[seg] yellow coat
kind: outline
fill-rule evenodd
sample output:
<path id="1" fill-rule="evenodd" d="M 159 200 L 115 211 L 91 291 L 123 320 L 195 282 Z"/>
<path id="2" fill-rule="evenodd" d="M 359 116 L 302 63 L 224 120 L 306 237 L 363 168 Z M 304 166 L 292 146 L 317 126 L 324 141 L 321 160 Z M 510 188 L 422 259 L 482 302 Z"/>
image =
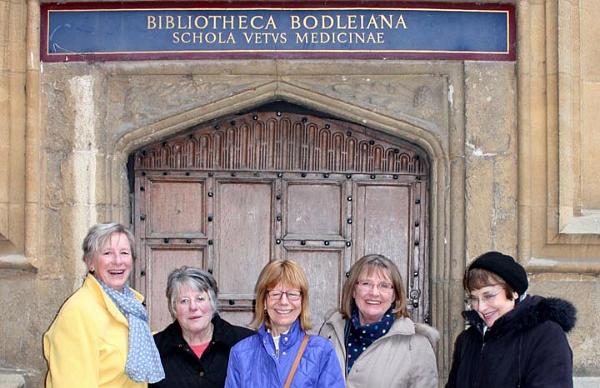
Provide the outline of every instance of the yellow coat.
<path id="1" fill-rule="evenodd" d="M 50 328 L 44 335 L 44 355 L 48 363 L 48 373 L 46 379 L 46 388 L 92 388 L 109 387 L 138 388 L 147 387 L 147 383 L 139 383 L 132 380 L 125 374 L 128 346 L 128 321 L 111 299 L 102 289 L 99 283 L 92 275 L 88 275 L 85 280 L 83 286 L 67 299 Z M 141 302 L 143 298 L 139 293 L 133 292 Z"/>

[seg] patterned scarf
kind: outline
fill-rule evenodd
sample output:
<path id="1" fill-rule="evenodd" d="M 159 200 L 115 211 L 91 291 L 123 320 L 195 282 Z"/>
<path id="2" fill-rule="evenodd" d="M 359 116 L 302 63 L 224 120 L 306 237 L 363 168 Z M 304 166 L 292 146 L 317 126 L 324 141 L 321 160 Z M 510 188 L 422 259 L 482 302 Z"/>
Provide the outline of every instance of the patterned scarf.
<path id="1" fill-rule="evenodd" d="M 393 305 L 384 315 L 382 319 L 378 322 L 361 326 L 359 318 L 358 309 L 354 307 L 348 329 L 348 333 L 346 337 L 347 367 L 347 373 L 349 373 L 354 363 L 358 358 L 373 342 L 387 333 L 394 322 L 395 318 L 393 312 Z"/>
<path id="2" fill-rule="evenodd" d="M 160 357 L 148 325 L 148 317 L 144 306 L 136 299 L 132 290 L 126 284 L 122 293 L 105 285 L 102 281 L 99 282 L 103 289 L 111 298 L 119 309 L 127 319 L 129 327 L 128 338 L 128 351 L 125 371 L 131 380 L 138 382 L 145 382 L 154 383 L 164 379 L 165 375 L 163 367 L 161 363 Z"/>

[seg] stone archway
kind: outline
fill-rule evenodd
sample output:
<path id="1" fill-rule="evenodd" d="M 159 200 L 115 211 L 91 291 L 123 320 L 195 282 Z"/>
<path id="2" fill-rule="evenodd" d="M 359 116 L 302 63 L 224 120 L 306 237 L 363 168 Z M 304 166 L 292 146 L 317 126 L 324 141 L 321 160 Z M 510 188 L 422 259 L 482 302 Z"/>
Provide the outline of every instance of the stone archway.
<path id="1" fill-rule="evenodd" d="M 166 118 L 128 132 L 117 138 L 109 150 L 105 172 L 107 193 L 107 202 L 111 204 L 105 215 L 114 219 L 126 219 L 130 209 L 129 182 L 123 168 L 127 163 L 127 157 L 135 150 L 164 138 L 172 136 L 196 125 L 239 112 L 277 100 L 283 100 L 351 122 L 360 123 L 382 133 L 401 138 L 418 146 L 427 154 L 430 162 L 430 244 L 429 248 L 431 292 L 431 322 L 441 332 L 442 340 L 439 345 L 440 374 L 446 373 L 449 366 L 453 340 L 462 329 L 461 320 L 449 318 L 460 316 L 463 306 L 462 290 L 460 281 L 464 267 L 464 209 L 465 203 L 464 188 L 464 128 L 458 120 L 447 128 L 439 128 L 435 124 L 408 116 L 395 116 L 385 115 L 359 105 L 347 103 L 284 81 L 273 81 Z M 447 133 L 448 138 L 440 137 L 440 133 Z"/>

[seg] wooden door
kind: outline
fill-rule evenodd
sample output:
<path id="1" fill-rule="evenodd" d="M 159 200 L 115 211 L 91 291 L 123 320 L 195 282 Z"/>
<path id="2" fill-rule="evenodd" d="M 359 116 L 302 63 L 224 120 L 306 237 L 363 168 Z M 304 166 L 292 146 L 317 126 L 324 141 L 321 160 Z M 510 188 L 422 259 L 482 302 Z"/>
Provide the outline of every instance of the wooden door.
<path id="1" fill-rule="evenodd" d="M 139 254 L 135 267 L 135 284 L 146 296 L 153 330 L 160 330 L 170 322 L 164 293 L 167 275 L 171 270 L 184 264 L 205 268 L 213 273 L 219 285 L 219 308 L 225 319 L 245 325 L 252 319 L 255 283 L 261 269 L 270 259 L 287 258 L 297 261 L 306 271 L 310 285 L 310 300 L 313 323 L 317 330 L 326 314 L 338 306 L 345 274 L 355 260 L 368 253 L 381 253 L 391 258 L 399 267 L 405 281 L 413 318 L 420 321 L 429 320 L 429 271 L 427 225 L 428 215 L 428 168 L 426 156 L 415 146 L 356 124 L 305 114 L 286 112 L 258 111 L 191 128 L 185 133 L 140 149 L 132 155 L 134 179 L 134 222 Z"/>

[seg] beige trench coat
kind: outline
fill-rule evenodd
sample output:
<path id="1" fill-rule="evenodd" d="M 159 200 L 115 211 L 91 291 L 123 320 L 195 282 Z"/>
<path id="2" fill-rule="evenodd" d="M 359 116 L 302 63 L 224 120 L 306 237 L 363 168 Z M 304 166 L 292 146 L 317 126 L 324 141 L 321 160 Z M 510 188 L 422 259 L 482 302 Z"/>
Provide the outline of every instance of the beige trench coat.
<path id="1" fill-rule="evenodd" d="M 346 377 L 347 388 L 365 388 L 370 387 L 393 388 L 438 388 L 438 375 L 435 355 L 433 350 L 439 338 L 438 332 L 433 328 L 424 324 L 416 324 L 408 318 L 400 318 L 395 321 L 389 332 L 371 344 L 359 357 L 354 363 L 350 372 Z M 337 356 L 343 371 L 345 371 L 346 350 L 344 344 L 344 331 L 345 321 L 339 312 L 335 312 L 325 321 L 318 334 L 331 340 L 335 348 Z"/>

